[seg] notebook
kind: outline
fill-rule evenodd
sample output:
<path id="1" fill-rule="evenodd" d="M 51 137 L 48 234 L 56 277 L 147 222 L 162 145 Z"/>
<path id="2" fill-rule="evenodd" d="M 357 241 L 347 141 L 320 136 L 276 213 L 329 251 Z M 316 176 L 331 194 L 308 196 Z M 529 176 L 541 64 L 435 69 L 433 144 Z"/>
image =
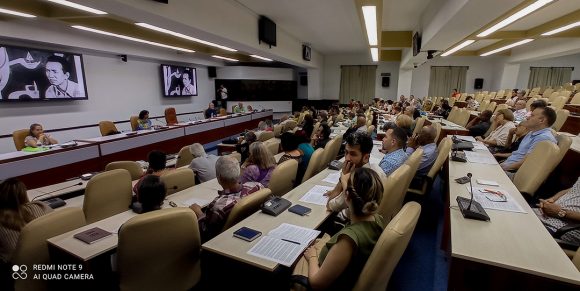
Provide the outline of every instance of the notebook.
<path id="1" fill-rule="evenodd" d="M 88 244 L 90 244 L 94 243 L 111 235 L 112 235 L 112 233 L 97 227 L 84 231 L 74 235 L 74 238 L 78 239 Z"/>

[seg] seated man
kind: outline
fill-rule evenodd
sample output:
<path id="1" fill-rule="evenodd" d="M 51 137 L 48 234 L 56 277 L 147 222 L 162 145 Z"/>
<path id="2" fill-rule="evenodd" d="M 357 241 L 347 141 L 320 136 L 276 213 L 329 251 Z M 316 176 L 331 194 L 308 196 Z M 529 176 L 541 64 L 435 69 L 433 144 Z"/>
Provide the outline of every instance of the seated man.
<path id="1" fill-rule="evenodd" d="M 501 161 L 505 160 L 506 158 L 510 156 L 512 152 L 517 151 L 521 142 L 523 138 L 530 131 L 524 126 L 520 124 L 518 126 L 509 130 L 508 137 L 505 144 L 503 148 L 499 149 L 493 154 L 496 160 Z"/>
<path id="2" fill-rule="evenodd" d="M 134 202 L 131 206 L 134 212 L 139 213 L 144 213 L 160 209 L 166 196 L 166 187 L 164 183 L 160 180 L 160 177 L 153 175 L 146 175 L 143 179 L 139 186 L 139 195 L 136 202 Z"/>
<path id="3" fill-rule="evenodd" d="M 559 229 L 568 224 L 573 223 L 580 223 L 580 177 L 570 189 L 562 190 L 552 197 L 546 200 L 540 199 L 539 208 L 534 208 L 533 210 L 544 225 L 552 235 Z M 580 230 L 572 230 L 562 235 L 561 239 L 576 245 L 580 243 Z"/>
<path id="4" fill-rule="evenodd" d="M 395 128 L 388 129 L 383 139 L 382 146 L 382 151 L 385 155 L 379 164 L 379 165 L 386 175 L 388 176 L 398 168 L 405 162 L 408 157 L 404 150 L 404 148 L 407 143 L 407 136 L 406 132 L 402 129 L 398 127 L 393 127 Z"/>
<path id="5" fill-rule="evenodd" d="M 367 133 L 366 118 L 364 115 L 359 115 L 356 119 L 356 123 L 352 126 L 344 133 L 343 137 L 343 141 L 346 140 L 347 136 L 348 136 L 355 132 L 360 132 Z"/>
<path id="6" fill-rule="evenodd" d="M 488 146 L 493 154 L 496 150 L 496 147 L 502 147 L 505 145 L 509 131 L 510 129 L 515 128 L 515 124 L 513 122 L 514 117 L 512 112 L 508 109 L 500 109 L 495 115 L 495 121 L 497 126 L 485 139 L 480 136 L 476 136 L 476 140 L 481 142 Z"/>
<path id="7" fill-rule="evenodd" d="M 408 155 L 410 155 L 419 147 L 423 149 L 423 154 L 418 168 L 415 176 L 424 176 L 428 173 L 436 159 L 438 154 L 437 149 L 437 145 L 435 144 L 436 130 L 434 127 L 429 125 L 430 126 L 424 126 L 418 134 L 409 139 L 407 146 L 406 153 Z"/>
<path id="8" fill-rule="evenodd" d="M 465 100 L 467 103 L 467 109 L 472 110 L 477 110 L 479 107 L 479 102 L 472 97 L 474 96 L 468 95 Z"/>
<path id="9" fill-rule="evenodd" d="M 556 119 L 556 114 L 554 110 L 549 107 L 544 107 L 542 108 L 537 108 L 533 111 L 531 116 L 526 120 L 521 123 L 523 126 L 527 127 L 530 131 L 523 139 L 517 151 L 515 151 L 502 163 L 500 165 L 506 172 L 510 178 L 513 178 L 513 174 L 523 163 L 526 157 L 534 148 L 538 142 L 546 140 L 557 143 L 555 138 L 551 131 L 551 127 Z"/>
<path id="10" fill-rule="evenodd" d="M 207 109 L 204 111 L 204 115 L 206 119 L 218 116 L 218 113 L 213 102 L 210 102 Z"/>
<path id="11" fill-rule="evenodd" d="M 189 166 L 194 172 L 198 178 L 200 183 L 202 183 L 213 179 L 216 177 L 215 172 L 215 165 L 218 157 L 214 155 L 210 155 L 206 154 L 204 147 L 199 143 L 195 143 L 190 145 L 189 149 L 193 157 L 193 159 Z"/>
<path id="12" fill-rule="evenodd" d="M 218 191 L 218 195 L 208 206 L 204 212 L 198 204 L 193 204 L 189 207 L 197 214 L 202 243 L 219 234 L 225 223 L 229 214 L 237 202 L 244 197 L 264 188 L 260 183 L 254 182 L 249 182 L 242 184 L 239 183 L 240 174 L 241 170 L 238 161 L 233 158 L 222 156 L 216 161 L 216 176 L 219 184 L 225 190 Z"/>
<path id="13" fill-rule="evenodd" d="M 491 125 L 490 120 L 493 114 L 490 110 L 484 110 L 484 111 L 480 113 L 478 117 L 475 118 L 466 125 L 466 129 L 468 129 L 470 133 L 470 136 L 476 137 L 477 136 L 483 136 L 488 130 Z"/>
<path id="14" fill-rule="evenodd" d="M 527 112 L 526 105 L 526 101 L 522 99 L 520 99 L 515 103 L 514 107 L 515 111 L 513 112 L 514 118 L 515 123 L 519 123 L 518 124 L 526 119 L 528 111 Z"/>

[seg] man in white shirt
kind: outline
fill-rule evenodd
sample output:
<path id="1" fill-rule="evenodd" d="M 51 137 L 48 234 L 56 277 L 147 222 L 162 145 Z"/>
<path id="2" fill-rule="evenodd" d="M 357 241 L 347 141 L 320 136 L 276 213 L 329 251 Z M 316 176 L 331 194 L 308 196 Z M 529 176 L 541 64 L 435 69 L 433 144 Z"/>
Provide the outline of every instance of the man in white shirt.
<path id="1" fill-rule="evenodd" d="M 188 148 L 193 156 L 193 159 L 189 167 L 192 169 L 198 178 L 200 183 L 202 183 L 216 178 L 216 174 L 215 167 L 218 157 L 214 155 L 210 155 L 206 154 L 204 147 L 198 143 L 194 143 Z"/>
<path id="2" fill-rule="evenodd" d="M 503 147 L 506 143 L 509 132 L 510 129 L 515 128 L 515 124 L 513 123 L 514 117 L 513 113 L 508 109 L 503 109 L 498 111 L 495 115 L 495 120 L 497 127 L 490 133 L 488 137 L 484 138 L 480 136 L 476 137 L 476 140 L 482 142 L 489 147 Z"/>
<path id="3" fill-rule="evenodd" d="M 519 123 L 526 119 L 528 112 L 526 108 L 526 101 L 522 99 L 521 99 L 517 101 L 514 106 L 515 111 L 513 112 L 514 116 L 515 123 Z"/>

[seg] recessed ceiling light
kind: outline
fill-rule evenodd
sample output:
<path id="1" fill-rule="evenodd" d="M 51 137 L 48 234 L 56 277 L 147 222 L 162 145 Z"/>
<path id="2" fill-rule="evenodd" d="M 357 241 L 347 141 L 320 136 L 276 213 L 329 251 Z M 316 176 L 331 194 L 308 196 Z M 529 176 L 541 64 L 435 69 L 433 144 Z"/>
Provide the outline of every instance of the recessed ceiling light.
<path id="1" fill-rule="evenodd" d="M 188 49 L 172 46 L 159 43 L 145 40 L 128 36 L 116 34 L 83 26 L 75 25 L 71 27 L 79 29 L 104 35 L 111 36 L 119 38 L 128 40 L 147 44 L 155 46 L 167 48 L 190 53 L 196 52 L 195 51 Z"/>
<path id="2" fill-rule="evenodd" d="M 570 24 L 548 32 L 541 34 L 543 36 L 548 36 L 556 34 L 573 28 L 580 26 L 580 21 L 573 23 Z"/>
<path id="3" fill-rule="evenodd" d="M 274 61 L 271 59 L 260 56 L 256 55 L 250 55 L 251 57 L 267 61 Z"/>
<path id="4" fill-rule="evenodd" d="M 236 52 L 238 50 L 224 46 L 196 38 L 183 34 L 162 28 L 152 25 L 145 23 L 134 23 L 137 25 L 141 27 L 171 35 L 181 38 L 211 46 L 215 47 L 228 51 Z"/>
<path id="5" fill-rule="evenodd" d="M 535 2 L 520 10 L 498 23 L 477 35 L 477 37 L 484 37 L 489 35 L 501 29 L 533 12 L 539 9 L 549 3 L 555 0 L 539 0 Z"/>
<path id="6" fill-rule="evenodd" d="M 29 18 L 34 18 L 37 16 L 29 14 L 15 11 L 7 9 L 1 8 L 0 9 L 0 13 L 8 14 L 16 16 L 24 17 Z"/>
<path id="7" fill-rule="evenodd" d="M 534 40 L 535 39 L 524 39 L 524 40 L 508 45 L 491 51 L 480 55 L 481 56 L 488 56 L 505 50 L 518 46 L 528 43 Z"/>
<path id="8" fill-rule="evenodd" d="M 377 46 L 378 44 L 377 21 L 376 6 L 362 6 L 363 17 L 364 19 L 367 34 L 369 43 L 369 45 L 373 46 Z"/>
<path id="9" fill-rule="evenodd" d="M 370 48 L 371 55 L 373 63 L 374 62 L 378 62 L 378 48 Z"/>
<path id="10" fill-rule="evenodd" d="M 445 57 L 450 55 L 466 47 L 475 42 L 474 40 L 467 40 L 453 48 L 442 54 L 440 55 L 444 57 Z"/>
<path id="11" fill-rule="evenodd" d="M 234 62 L 238 62 L 239 60 L 231 58 L 220 56 L 216 55 L 212 55 L 212 57 L 225 60 Z"/>
<path id="12" fill-rule="evenodd" d="M 64 0 L 47 0 L 47 1 L 66 6 L 80 10 L 81 10 L 95 14 L 102 15 L 107 14 L 107 12 L 106 12 L 89 7 L 72 2 Z"/>

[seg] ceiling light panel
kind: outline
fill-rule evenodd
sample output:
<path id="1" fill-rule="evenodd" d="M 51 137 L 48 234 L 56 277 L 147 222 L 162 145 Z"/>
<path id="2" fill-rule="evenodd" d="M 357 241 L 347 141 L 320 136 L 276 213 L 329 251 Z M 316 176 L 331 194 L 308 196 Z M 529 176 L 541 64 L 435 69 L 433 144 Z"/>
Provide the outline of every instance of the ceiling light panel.
<path id="1" fill-rule="evenodd" d="M 137 25 L 144 28 L 167 34 L 188 40 L 196 42 L 210 46 L 222 49 L 228 51 L 235 52 L 238 50 L 224 46 L 203 40 L 186 35 L 159 27 L 145 23 L 134 23 Z"/>
<path id="2" fill-rule="evenodd" d="M 70 1 L 62 0 L 47 0 L 47 1 L 69 7 L 80 10 L 99 15 L 104 15 L 108 13 L 106 12 L 89 7 L 75 3 Z"/>
<path id="3" fill-rule="evenodd" d="M 524 40 L 508 45 L 482 54 L 479 56 L 488 56 L 505 50 L 528 43 L 534 40 L 535 39 L 524 39 Z"/>
<path id="4" fill-rule="evenodd" d="M 489 28 L 477 35 L 477 37 L 485 37 L 503 28 L 520 19 L 533 12 L 550 3 L 555 0 L 539 0 L 535 2 L 520 10 Z"/>
<path id="5" fill-rule="evenodd" d="M 580 26 L 580 21 L 573 23 L 547 32 L 542 34 L 542 36 L 548 36 L 556 34 L 567 30 L 575 28 Z"/>
<path id="6" fill-rule="evenodd" d="M 455 47 L 441 54 L 441 56 L 445 57 L 450 55 L 470 45 L 476 41 L 473 40 L 467 40 Z"/>
<path id="7" fill-rule="evenodd" d="M 234 62 L 238 62 L 239 60 L 231 58 L 215 55 L 212 55 L 212 57 L 220 59 Z"/>
<path id="8" fill-rule="evenodd" d="M 373 46 L 377 46 L 378 44 L 377 18 L 376 6 L 362 6 L 362 11 L 366 29 L 369 45 Z"/>
<path id="9" fill-rule="evenodd" d="M 34 18 L 37 16 L 29 14 L 16 11 L 2 8 L 0 8 L 0 13 L 6 14 L 23 17 L 30 18 Z"/>

